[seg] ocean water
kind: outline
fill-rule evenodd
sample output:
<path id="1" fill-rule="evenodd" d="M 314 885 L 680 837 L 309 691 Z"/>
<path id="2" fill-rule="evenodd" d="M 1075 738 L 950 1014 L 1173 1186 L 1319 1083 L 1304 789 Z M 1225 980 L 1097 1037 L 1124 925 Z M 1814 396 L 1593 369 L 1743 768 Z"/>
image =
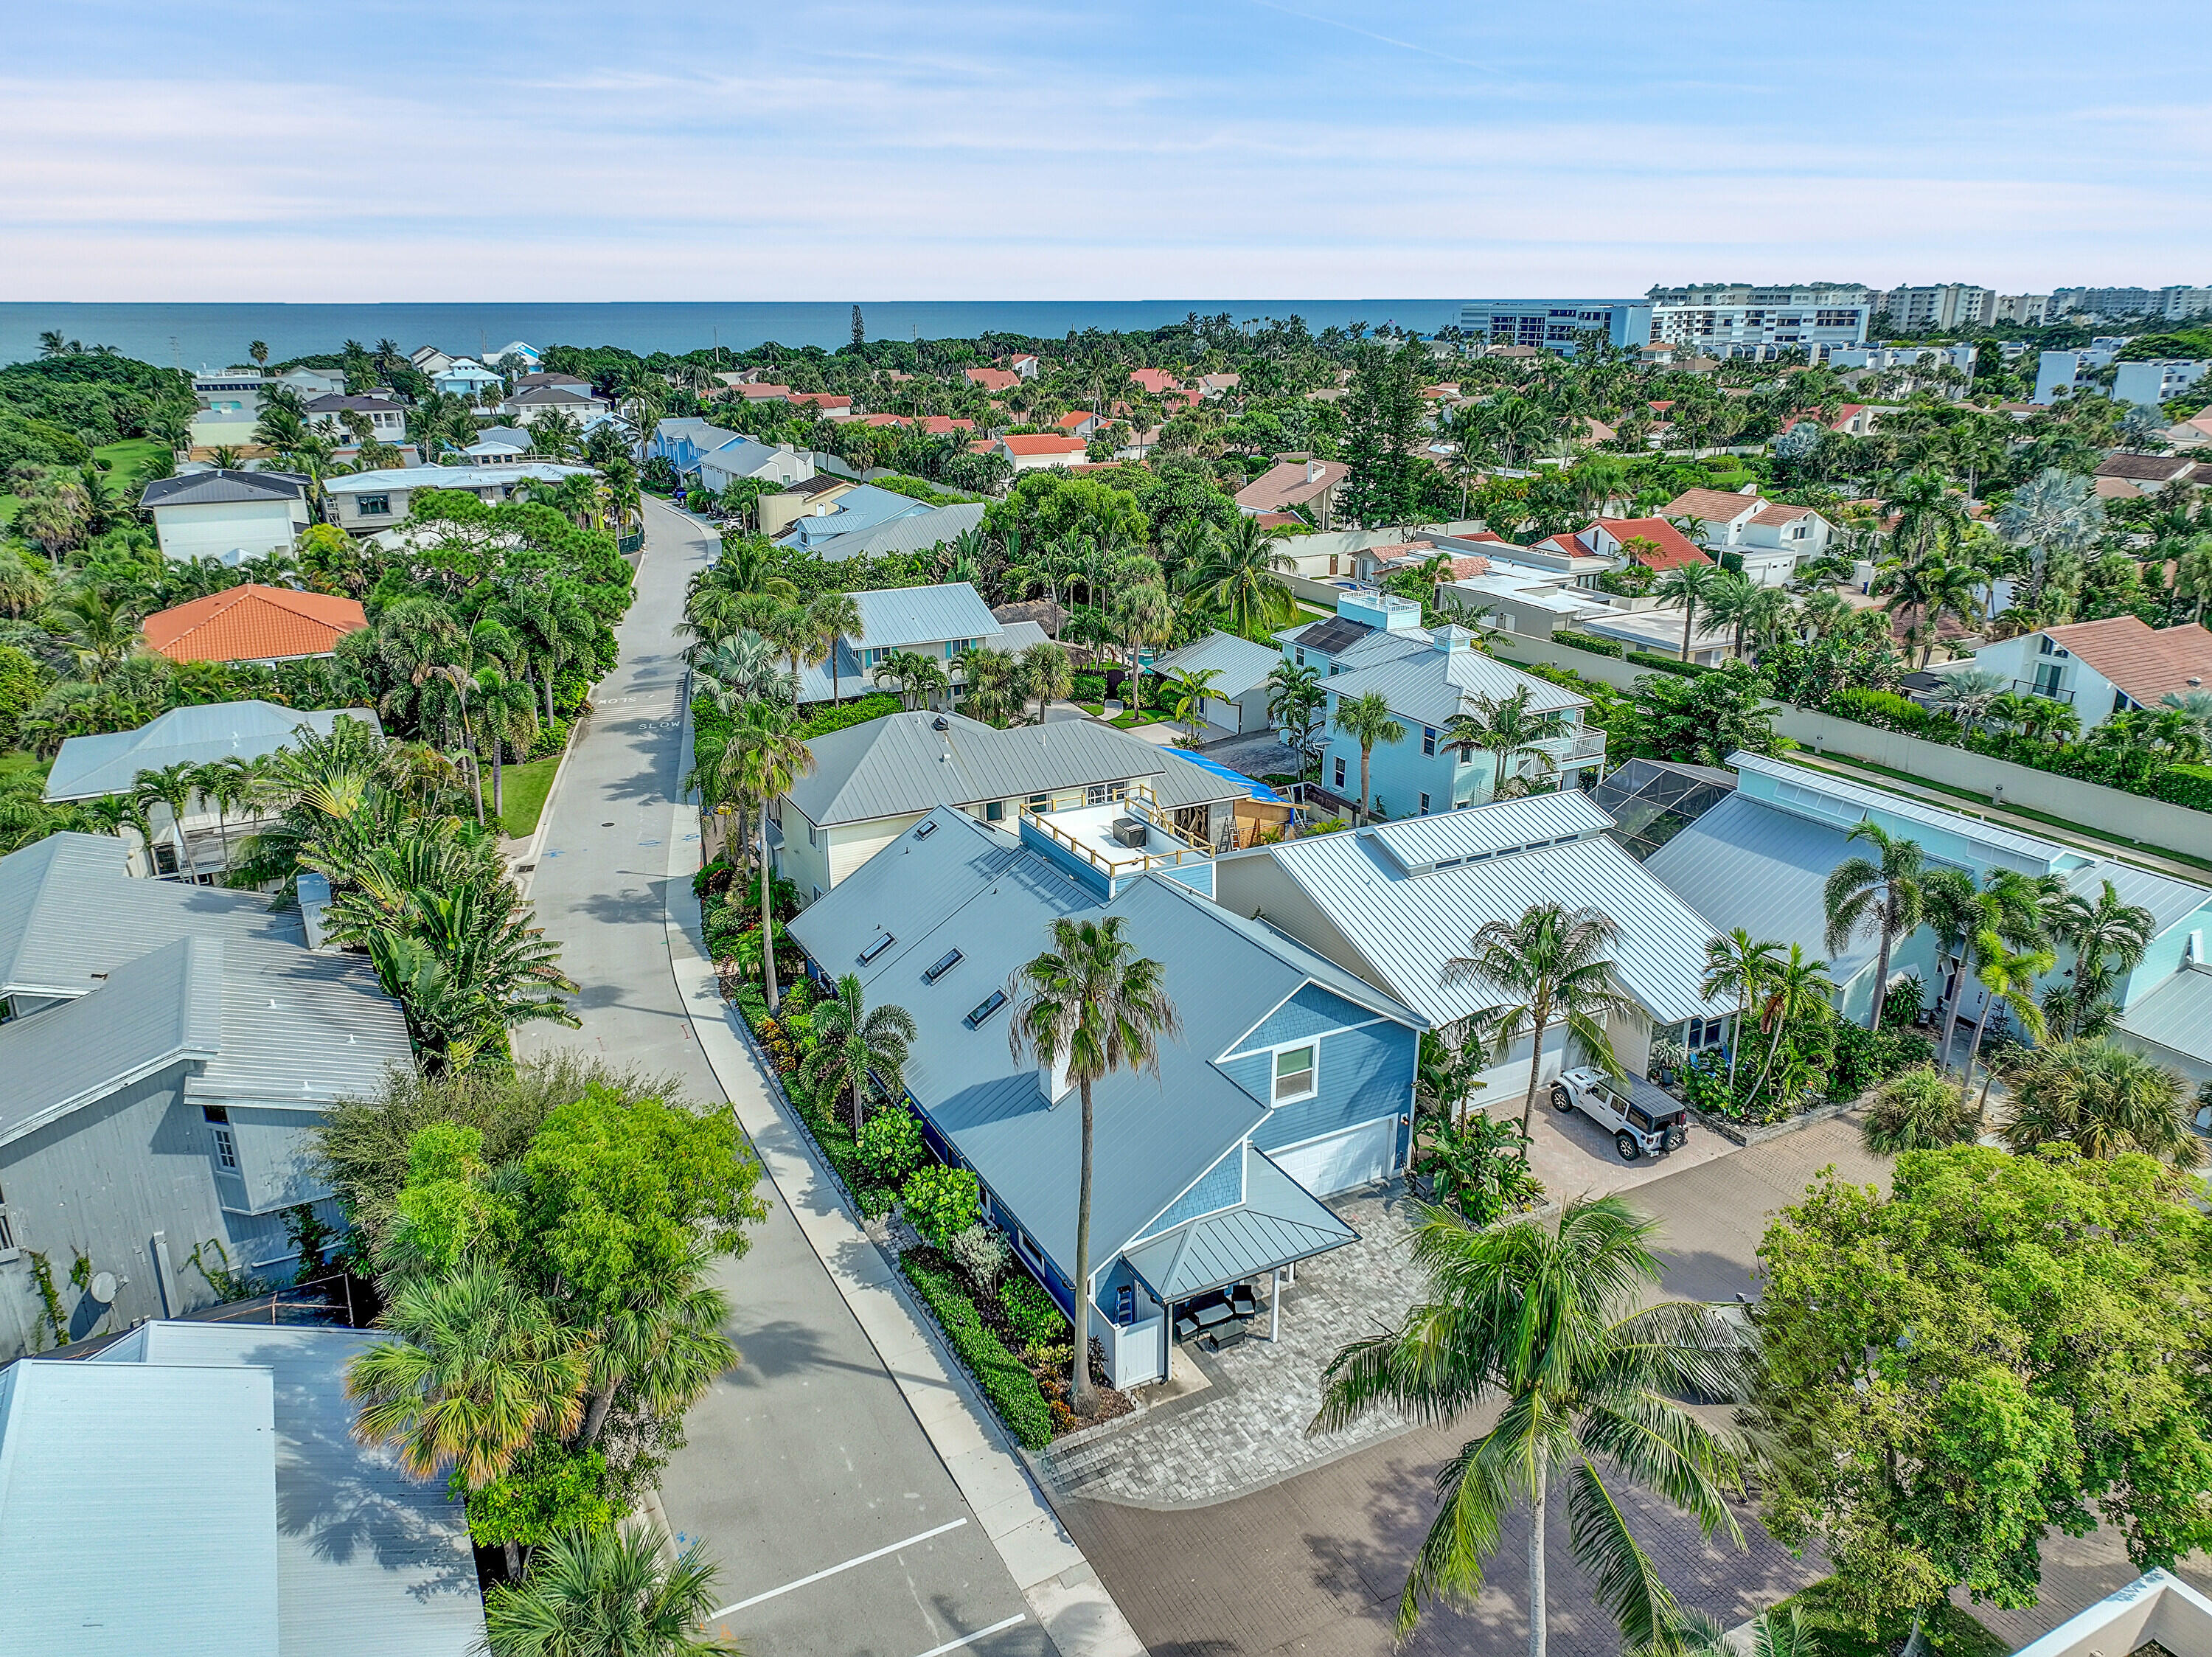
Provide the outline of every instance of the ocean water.
<path id="1" fill-rule="evenodd" d="M 265 341 L 274 360 L 334 350 L 349 337 L 370 345 L 388 337 L 409 352 L 424 344 L 469 356 L 520 339 L 541 348 L 550 344 L 622 346 L 642 353 L 679 352 L 716 344 L 743 350 L 766 342 L 834 348 L 849 341 L 851 301 L 834 302 L 207 304 L 0 302 L 0 363 L 36 356 L 40 332 L 52 329 L 87 344 L 105 344 L 145 362 L 194 370 L 244 363 L 250 340 Z M 868 337 L 969 338 L 994 330 L 1051 338 L 1084 329 L 1145 329 L 1176 322 L 1192 312 L 1245 320 L 1301 316 L 1313 330 L 1358 321 L 1431 332 L 1456 320 L 1456 300 L 1337 300 L 1305 301 L 1169 300 L 862 302 Z"/>

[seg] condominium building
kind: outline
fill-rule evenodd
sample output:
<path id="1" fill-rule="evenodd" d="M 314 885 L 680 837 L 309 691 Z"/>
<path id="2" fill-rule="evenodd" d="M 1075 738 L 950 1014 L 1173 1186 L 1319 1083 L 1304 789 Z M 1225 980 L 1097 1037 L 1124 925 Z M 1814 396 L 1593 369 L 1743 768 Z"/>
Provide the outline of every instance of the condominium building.
<path id="1" fill-rule="evenodd" d="M 1460 328 L 1494 346 L 1523 346 L 1574 355 L 1578 336 L 1592 332 L 1602 333 L 1614 348 L 1635 350 L 1652 343 L 1653 305 L 1649 299 L 1522 299 L 1465 302 L 1459 311 Z"/>
<path id="2" fill-rule="evenodd" d="M 2143 316 L 2177 320 L 2212 313 L 2212 288 L 2176 284 L 2154 290 L 2138 287 L 2075 288 L 2056 289 L 2051 298 L 2051 314 L 2054 318 L 2070 311 L 2087 312 L 2101 317 Z"/>
<path id="3" fill-rule="evenodd" d="M 1892 330 L 1899 333 L 1917 330 L 1948 330 L 1989 325 L 1994 320 L 1997 295 L 1990 289 L 1971 284 L 1954 283 L 1896 288 L 1881 296 L 1876 309 L 1888 313 Z"/>
<path id="4" fill-rule="evenodd" d="M 2212 362 L 2200 359 L 2124 362 L 2116 366 L 2112 390 L 2114 399 L 2124 404 L 2156 407 L 2185 393 L 2212 373 Z"/>
<path id="5" fill-rule="evenodd" d="M 1652 338 L 1660 343 L 1692 346 L 1711 356 L 1764 355 L 1767 350 L 1863 343 L 1873 308 L 1868 289 L 1855 283 L 1767 288 L 1744 284 L 1718 284 L 1650 289 L 1647 295 L 1652 305 Z"/>
<path id="6" fill-rule="evenodd" d="M 2048 295 L 2021 294 L 2011 295 L 1998 295 L 1995 302 L 1994 321 L 1997 323 L 2012 323 L 2031 326 L 2043 326 L 2050 319 L 2051 297 Z"/>

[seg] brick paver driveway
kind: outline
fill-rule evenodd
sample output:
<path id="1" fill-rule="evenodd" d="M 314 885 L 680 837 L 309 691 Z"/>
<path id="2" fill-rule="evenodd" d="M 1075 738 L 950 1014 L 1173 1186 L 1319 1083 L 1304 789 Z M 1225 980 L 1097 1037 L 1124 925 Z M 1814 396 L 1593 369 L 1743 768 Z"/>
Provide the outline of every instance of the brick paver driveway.
<path id="1" fill-rule="evenodd" d="M 1172 1511 L 1063 1496 L 1056 1505 L 1154 1657 L 1231 1657 L 1231 1654 L 1310 1654 L 1312 1657 L 1384 1657 L 1393 1649 L 1391 1621 L 1408 1561 L 1431 1518 L 1433 1472 L 1480 1423 L 1407 1431 L 1237 1499 Z M 1856 1122 L 1845 1118 L 1642 1185 L 1631 1200 L 1662 1220 L 1669 1291 L 1693 1298 L 1724 1301 L 1752 1289 L 1755 1251 L 1770 1213 L 1797 1197 L 1823 1166 L 1873 1182 L 1883 1167 L 1860 1148 Z M 1689 1524 L 1630 1493 L 1630 1511 L 1680 1599 L 1727 1622 L 1739 1621 L 1818 1576 L 1817 1566 L 1790 1557 L 1742 1512 L 1747 1551 L 1718 1538 L 1706 1545 Z M 1492 1562 L 1492 1581 L 1472 1613 L 1430 1612 L 1407 1652 L 1514 1653 L 1524 1648 L 1525 1520 Z M 1559 1657 L 1601 1657 L 1618 1649 L 1617 1632 L 1595 1606 L 1566 1553 L 1565 1520 L 1555 1504 L 1549 1530 L 1551 1646 Z M 1282 1422 L 1284 1434 L 1302 1432 L 1302 1418 Z"/>

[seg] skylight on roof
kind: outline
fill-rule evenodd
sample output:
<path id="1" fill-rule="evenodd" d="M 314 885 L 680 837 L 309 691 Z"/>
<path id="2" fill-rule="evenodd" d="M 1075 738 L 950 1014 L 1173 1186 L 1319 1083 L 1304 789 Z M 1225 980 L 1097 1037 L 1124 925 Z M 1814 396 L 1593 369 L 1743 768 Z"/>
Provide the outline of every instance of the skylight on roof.
<path id="1" fill-rule="evenodd" d="M 957 947 L 949 951 L 925 971 L 922 976 L 925 984 L 934 984 L 938 979 L 954 968 L 963 958 L 963 952 Z"/>
<path id="2" fill-rule="evenodd" d="M 937 829 L 938 824 L 934 818 L 923 822 L 915 832 L 915 838 L 918 840 L 926 838 Z"/>
<path id="3" fill-rule="evenodd" d="M 1008 998 L 1005 990 L 994 990 L 981 1002 L 969 1011 L 963 1021 L 969 1029 L 976 1028 L 1006 1002 Z"/>
<path id="4" fill-rule="evenodd" d="M 895 941 L 895 935 L 887 931 L 866 947 L 858 957 L 860 964 L 868 964 L 889 949 Z"/>

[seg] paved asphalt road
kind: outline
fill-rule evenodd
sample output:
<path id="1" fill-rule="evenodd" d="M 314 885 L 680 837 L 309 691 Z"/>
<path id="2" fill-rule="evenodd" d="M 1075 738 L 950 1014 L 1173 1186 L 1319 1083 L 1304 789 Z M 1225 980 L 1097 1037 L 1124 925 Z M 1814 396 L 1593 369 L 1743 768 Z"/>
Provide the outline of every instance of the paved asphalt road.
<path id="1" fill-rule="evenodd" d="M 1026 1612 L 1025 1601 L 870 1343 L 772 1186 L 769 1215 L 744 1256 L 720 1273 L 735 1309 L 729 1330 L 744 1359 L 688 1417 L 689 1444 L 669 1461 L 661 1491 L 671 1524 L 685 1540 L 701 1538 L 720 1568 L 720 1595 L 735 1611 L 720 1623 L 750 1657 L 916 1657 L 958 1650 L 988 1657 L 1039 1657 L 1052 1647 L 1033 1618 L 967 1644 L 963 1637 Z M 677 1076 L 694 1099 L 722 1100 L 675 991 L 662 916 L 672 804 L 680 777 L 682 661 L 674 634 L 687 577 L 712 554 L 712 539 L 671 507 L 647 500 L 647 541 L 635 604 L 621 630 L 621 663 L 603 685 L 555 796 L 532 892 L 542 924 L 564 945 L 563 966 L 580 984 L 580 1031 L 530 1026 L 517 1044 L 526 1052 L 579 1045 L 614 1062 Z"/>
<path id="2" fill-rule="evenodd" d="M 1438 1465 L 1488 1419 L 1485 1411 L 1473 1426 L 1412 1431 L 1244 1497 L 1205 1508 L 1164 1512 L 1074 1498 L 1058 1503 L 1063 1520 L 1154 1657 L 1389 1657 L 1393 1617 L 1408 1563 L 1434 1514 L 1432 1480 Z M 1670 1293 L 1720 1301 L 1752 1288 L 1752 1268 L 1768 1214 L 1797 1197 L 1825 1164 L 1848 1178 L 1875 1182 L 1882 1168 L 1860 1148 L 1856 1125 L 1838 1120 L 1659 1179 L 1627 1193 L 1632 1204 L 1660 1218 Z M 1680 1600 L 1732 1624 L 1821 1575 L 1764 1537 L 1749 1508 L 1739 1511 L 1749 1547 L 1702 1542 L 1693 1526 L 1633 1491 L 1624 1493 L 1634 1524 Z M 1405 1654 L 1516 1654 L 1525 1649 L 1526 1517 L 1510 1524 L 1480 1603 L 1469 1613 L 1430 1611 Z M 1618 1632 L 1594 1604 L 1567 1552 L 1565 1517 L 1556 1504 L 1547 1532 L 1551 1651 L 1561 1657 L 1602 1657 L 1619 1649 Z"/>

